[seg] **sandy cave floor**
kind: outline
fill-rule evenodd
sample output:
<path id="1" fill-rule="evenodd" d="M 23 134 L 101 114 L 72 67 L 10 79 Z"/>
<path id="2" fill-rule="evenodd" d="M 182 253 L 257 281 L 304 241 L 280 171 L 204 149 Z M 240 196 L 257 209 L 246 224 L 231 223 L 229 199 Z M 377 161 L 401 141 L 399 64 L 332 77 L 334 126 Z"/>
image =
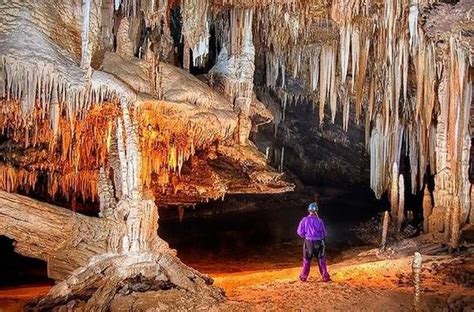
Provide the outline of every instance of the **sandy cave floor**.
<path id="1" fill-rule="evenodd" d="M 323 283 L 314 273 L 306 284 L 296 280 L 299 272 L 299 268 L 262 272 L 254 272 L 219 275 L 215 277 L 216 284 L 226 289 L 229 301 L 222 305 L 222 310 L 242 311 L 247 309 L 260 311 L 277 310 L 302 311 L 408 311 L 412 310 L 413 294 L 413 289 L 411 281 L 411 258 L 401 258 L 401 259 L 351 264 L 342 263 L 330 266 L 330 272 L 332 276 L 332 283 Z M 470 311 L 474 310 L 474 290 L 471 285 L 474 268 L 474 261 L 448 256 L 431 256 L 424 259 L 425 263 L 422 272 L 422 284 L 423 292 L 422 297 L 423 309 L 427 311 Z"/>
<path id="2" fill-rule="evenodd" d="M 412 311 L 413 289 L 411 281 L 411 256 L 398 259 L 371 261 L 354 259 L 328 266 L 333 280 L 329 283 L 321 283 L 315 266 L 308 282 L 304 283 L 297 280 L 300 267 L 280 269 L 243 271 L 231 273 L 211 273 L 216 284 L 226 290 L 227 301 L 209 310 L 215 311 L 385 311 Z M 474 260 L 469 256 L 445 256 L 424 256 L 422 275 L 422 306 L 424 311 L 474 311 Z M 46 293 L 50 286 L 44 285 L 38 285 L 4 289 L 0 289 L 0 311 L 19 311 L 26 300 Z M 143 308 L 150 307 L 150 301 L 145 299 Z M 210 307 L 201 307 L 203 311 Z"/>

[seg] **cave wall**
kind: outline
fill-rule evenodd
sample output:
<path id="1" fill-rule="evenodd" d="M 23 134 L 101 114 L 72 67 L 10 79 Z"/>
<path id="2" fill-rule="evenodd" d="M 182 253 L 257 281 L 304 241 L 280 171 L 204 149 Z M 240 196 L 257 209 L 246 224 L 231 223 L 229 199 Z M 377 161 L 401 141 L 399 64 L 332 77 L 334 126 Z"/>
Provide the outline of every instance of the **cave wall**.
<path id="1" fill-rule="evenodd" d="M 364 130 L 354 125 L 346 132 L 339 123 L 333 124 L 327 119 L 324 127 L 320 127 L 319 121 L 313 105 L 310 101 L 303 100 L 299 103 L 291 104 L 286 107 L 285 120 L 276 125 L 273 123 L 260 127 L 253 139 L 261 150 L 266 152 L 268 147 L 269 161 L 278 169 L 282 163 L 282 148 L 283 150 L 283 171 L 288 170 L 297 176 L 304 184 L 324 186 L 333 186 L 342 187 L 350 185 L 368 188 L 370 175 L 370 165 L 364 142 Z"/>

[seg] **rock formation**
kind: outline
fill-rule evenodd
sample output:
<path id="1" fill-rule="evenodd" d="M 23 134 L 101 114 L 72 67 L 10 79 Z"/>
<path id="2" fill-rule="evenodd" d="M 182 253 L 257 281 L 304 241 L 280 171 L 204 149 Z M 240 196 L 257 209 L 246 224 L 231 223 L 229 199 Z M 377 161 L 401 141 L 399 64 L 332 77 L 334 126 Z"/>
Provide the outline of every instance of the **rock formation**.
<path id="1" fill-rule="evenodd" d="M 424 190 L 422 206 L 423 210 L 423 232 L 428 234 L 429 230 L 429 219 L 432 213 L 432 208 L 433 210 L 431 195 L 427 185 L 424 189 Z"/>
<path id="2" fill-rule="evenodd" d="M 14 1 L 0 3 L 0 90 L 2 139 L 0 143 L 0 189 L 12 193 L 19 192 L 75 208 L 78 201 L 85 205 L 99 202 L 99 217 L 87 217 L 23 197 L 1 192 L 0 233 L 17 241 L 17 252 L 47 260 L 50 276 L 61 281 L 36 306 L 46 308 L 70 304 L 90 310 L 108 310 L 116 293 L 125 294 L 155 290 L 196 293 L 209 304 L 223 299 L 219 290 L 210 285 L 210 279 L 183 265 L 164 241 L 157 237 L 158 205 L 187 206 L 231 193 L 270 193 L 290 191 L 294 185 L 283 180 L 283 175 L 268 166 L 265 158 L 248 139 L 259 125 L 271 121 L 270 111 L 278 111 L 274 125 L 285 119 L 286 106 L 301 99 L 314 104 L 322 134 L 326 123 L 340 122 L 343 130 L 365 128 L 365 146 L 370 156 L 370 185 L 378 199 L 391 187 L 392 216 L 396 216 L 399 230 L 403 216 L 403 191 L 420 192 L 427 171 L 434 175 L 434 209 L 428 219 L 429 231 L 443 231 L 452 248 L 458 248 L 460 228 L 471 212 L 469 169 L 471 136 L 469 126 L 473 79 L 472 0 L 460 0 L 453 4 L 426 0 L 335 0 L 331 2 L 314 0 L 160 0 L 156 1 L 112 0 Z M 280 147 L 276 164 L 283 172 L 284 154 L 291 155 L 291 150 Z M 264 95 L 270 93 L 282 107 L 264 106 Z M 406 158 L 410 168 L 402 172 L 395 171 Z M 191 74 L 201 68 L 211 69 L 199 78 Z M 66 261 L 68 253 L 78 255 L 74 263 Z M 39 233 L 37 242 L 28 233 Z"/>

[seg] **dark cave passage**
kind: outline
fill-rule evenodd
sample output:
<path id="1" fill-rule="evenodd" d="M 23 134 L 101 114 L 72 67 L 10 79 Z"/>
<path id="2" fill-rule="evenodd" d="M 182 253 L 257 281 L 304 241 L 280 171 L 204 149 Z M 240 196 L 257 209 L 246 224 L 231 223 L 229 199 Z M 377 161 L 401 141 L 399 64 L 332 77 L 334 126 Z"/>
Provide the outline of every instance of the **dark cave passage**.
<path id="1" fill-rule="evenodd" d="M 26 257 L 14 252 L 14 242 L 6 237 L 0 235 L 0 249 L 2 251 L 0 258 L 0 289 L 4 287 L 21 287 L 22 285 L 43 284 L 52 284 L 53 282 L 47 278 L 47 271 L 46 262 L 36 259 Z"/>
<path id="2" fill-rule="evenodd" d="M 320 206 L 320 215 L 325 221 L 328 233 L 327 243 L 329 261 L 338 261 L 342 253 L 350 248 L 368 245 L 354 233 L 360 223 L 371 219 L 384 209 L 384 201 L 377 202 L 369 191 L 331 188 L 322 189 L 276 195 L 234 195 L 226 197 L 224 201 L 220 200 L 198 205 L 194 210 L 187 209 L 181 222 L 175 210 L 161 211 L 159 234 L 178 251 L 178 256 L 186 263 L 206 273 L 230 272 L 292 267 L 301 263 L 301 240 L 296 234 L 296 229 L 301 218 L 307 214 L 307 206 L 317 195 Z"/>

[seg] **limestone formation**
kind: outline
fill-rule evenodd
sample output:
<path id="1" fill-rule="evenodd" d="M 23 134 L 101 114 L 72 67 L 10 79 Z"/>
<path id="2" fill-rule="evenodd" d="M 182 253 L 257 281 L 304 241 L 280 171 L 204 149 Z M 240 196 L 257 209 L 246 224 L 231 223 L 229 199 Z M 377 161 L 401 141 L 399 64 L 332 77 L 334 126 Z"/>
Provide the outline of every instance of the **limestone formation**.
<path id="1" fill-rule="evenodd" d="M 432 208 L 433 210 L 431 196 L 427 185 L 425 185 L 424 190 L 423 201 L 422 205 L 423 211 L 423 232 L 428 234 L 429 230 L 429 219 L 432 213 Z"/>
<path id="2" fill-rule="evenodd" d="M 399 194 L 398 207 L 397 216 L 396 229 L 396 233 L 399 234 L 401 230 L 405 215 L 405 190 L 404 177 L 401 173 L 398 180 L 399 182 L 399 188 L 398 192 Z"/>
<path id="3" fill-rule="evenodd" d="M 390 201 L 391 213 L 394 219 L 398 220 L 399 195 L 399 175 L 398 166 L 396 162 L 394 162 L 392 168 L 391 184 L 390 193 Z M 394 223 L 398 225 L 398 221 Z"/>
<path id="4" fill-rule="evenodd" d="M 412 264 L 414 292 L 414 308 L 413 306 L 414 311 L 421 311 L 421 300 L 420 296 L 421 292 L 421 277 L 422 261 L 422 257 L 420 253 L 416 252 L 415 252 Z"/>
<path id="5" fill-rule="evenodd" d="M 89 217 L 14 194 L 0 193 L 0 234 L 15 239 L 18 252 L 48 261 L 49 275 L 59 281 L 46 297 L 34 303 L 40 310 L 67 305 L 87 310 L 107 310 L 117 293 L 175 290 L 179 293 L 197 293 L 210 305 L 224 298 L 208 278 L 182 264 L 157 234 L 157 205 L 186 207 L 231 193 L 273 193 L 291 191 L 294 186 L 285 180 L 283 173 L 269 167 L 264 155 L 249 140 L 260 124 L 273 120 L 276 134 L 287 121 L 288 106 L 311 102 L 322 134 L 327 123 L 339 123 L 345 131 L 364 128 L 365 142 L 350 142 L 368 150 L 370 161 L 370 186 L 378 199 L 390 189 L 391 212 L 399 233 L 404 215 L 405 176 L 413 194 L 421 190 L 426 174 L 434 175 L 433 208 L 431 214 L 426 203 L 425 230 L 443 232 L 452 249 L 459 247 L 460 228 L 472 213 L 469 174 L 471 136 L 469 126 L 473 79 L 472 0 L 436 3 L 432 0 L 336 0 L 331 2 L 314 0 L 164 0 L 152 1 L 120 0 L 70 0 L 24 1 L 14 0 L 0 2 L 0 126 L 3 134 L 0 144 L 0 190 L 33 195 L 76 209 L 77 203 L 97 203 L 99 217 Z M 282 172 L 293 152 L 291 144 L 280 144 L 275 164 Z M 263 106 L 264 96 L 272 93 L 280 108 Z M 341 138 L 328 136 L 327 145 Z M 65 258 L 68 253 L 76 255 L 73 260 Z"/>
<path id="6" fill-rule="evenodd" d="M 381 248 L 383 251 L 386 247 L 388 230 L 389 222 L 389 212 L 387 211 L 385 211 L 383 216 L 382 227 L 382 235 L 381 244 Z"/>

